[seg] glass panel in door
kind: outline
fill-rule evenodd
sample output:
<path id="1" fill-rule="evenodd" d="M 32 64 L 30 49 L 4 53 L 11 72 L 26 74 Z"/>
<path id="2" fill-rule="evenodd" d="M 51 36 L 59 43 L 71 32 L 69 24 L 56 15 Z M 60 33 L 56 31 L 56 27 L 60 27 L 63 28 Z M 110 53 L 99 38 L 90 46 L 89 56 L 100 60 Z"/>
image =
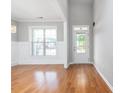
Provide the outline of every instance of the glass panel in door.
<path id="1" fill-rule="evenodd" d="M 87 39 L 85 35 L 85 34 L 80 33 L 76 33 L 76 53 L 79 54 L 86 53 L 86 45 Z"/>

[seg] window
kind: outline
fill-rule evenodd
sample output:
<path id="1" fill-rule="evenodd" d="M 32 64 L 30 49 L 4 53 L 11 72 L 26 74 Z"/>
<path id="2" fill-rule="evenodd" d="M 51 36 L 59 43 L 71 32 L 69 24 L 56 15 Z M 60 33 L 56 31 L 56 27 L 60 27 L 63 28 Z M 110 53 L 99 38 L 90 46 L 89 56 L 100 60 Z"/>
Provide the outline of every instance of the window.
<path id="1" fill-rule="evenodd" d="M 73 29 L 75 31 L 88 31 L 89 30 L 89 26 L 85 25 L 81 25 L 83 26 L 74 26 Z"/>
<path id="2" fill-rule="evenodd" d="M 16 25 L 11 25 L 11 33 L 16 33 Z"/>
<path id="3" fill-rule="evenodd" d="M 45 28 L 33 28 L 32 31 L 32 55 L 37 56 L 41 56 L 39 55 L 43 56 L 47 56 L 50 55 L 51 56 L 55 56 L 56 54 L 56 38 L 57 40 L 56 36 L 57 38 L 56 31 L 57 30 L 56 27 L 47 27 Z"/>

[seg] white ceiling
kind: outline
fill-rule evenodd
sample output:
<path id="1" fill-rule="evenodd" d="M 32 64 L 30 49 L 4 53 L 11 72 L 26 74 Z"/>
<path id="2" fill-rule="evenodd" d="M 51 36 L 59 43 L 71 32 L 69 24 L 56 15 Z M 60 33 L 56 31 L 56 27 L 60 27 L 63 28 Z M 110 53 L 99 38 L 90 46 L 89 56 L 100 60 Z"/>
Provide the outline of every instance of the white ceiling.
<path id="1" fill-rule="evenodd" d="M 64 21 L 63 12 L 59 3 L 58 4 L 58 0 L 11 0 L 11 13 L 12 19 L 19 21 L 42 21 L 40 20 L 36 17 L 41 17 L 41 16 L 45 18 L 46 21 L 63 21 L 63 19 Z M 94 0 L 69 0 L 70 2 L 75 3 L 88 3 L 92 4 Z"/>
<path id="2" fill-rule="evenodd" d="M 11 13 L 12 19 L 14 19 L 18 21 L 25 21 L 38 20 L 40 20 L 36 18 L 42 16 L 47 20 L 60 20 L 64 19 L 62 17 L 62 13 L 57 1 L 58 0 L 11 0 Z"/>

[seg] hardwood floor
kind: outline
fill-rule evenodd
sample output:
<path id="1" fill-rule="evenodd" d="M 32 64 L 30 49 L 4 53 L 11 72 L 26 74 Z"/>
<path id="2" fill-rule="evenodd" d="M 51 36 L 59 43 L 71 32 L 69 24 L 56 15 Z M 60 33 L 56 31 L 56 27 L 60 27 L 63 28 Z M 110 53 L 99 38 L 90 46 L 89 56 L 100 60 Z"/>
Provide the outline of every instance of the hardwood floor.
<path id="1" fill-rule="evenodd" d="M 70 65 L 68 69 L 64 69 L 63 66 L 64 65 L 21 65 L 13 67 L 12 68 L 12 93 L 112 93 L 108 87 L 99 75 L 95 69 L 93 65 L 88 65 L 85 64 L 81 65 Z"/>

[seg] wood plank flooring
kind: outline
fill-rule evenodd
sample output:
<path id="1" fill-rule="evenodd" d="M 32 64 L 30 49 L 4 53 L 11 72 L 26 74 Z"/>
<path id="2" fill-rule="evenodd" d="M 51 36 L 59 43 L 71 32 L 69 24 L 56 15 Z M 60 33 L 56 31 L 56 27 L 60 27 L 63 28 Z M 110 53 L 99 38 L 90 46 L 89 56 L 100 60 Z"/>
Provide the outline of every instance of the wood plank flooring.
<path id="1" fill-rule="evenodd" d="M 64 65 L 20 65 L 13 67 L 12 68 L 12 74 L 11 72 L 12 78 L 11 82 L 12 84 L 12 93 L 112 93 L 108 87 L 102 79 L 95 69 L 93 65 L 81 64 L 76 65 L 72 64 L 74 65 L 70 65 L 68 69 L 64 69 L 63 66 Z"/>

